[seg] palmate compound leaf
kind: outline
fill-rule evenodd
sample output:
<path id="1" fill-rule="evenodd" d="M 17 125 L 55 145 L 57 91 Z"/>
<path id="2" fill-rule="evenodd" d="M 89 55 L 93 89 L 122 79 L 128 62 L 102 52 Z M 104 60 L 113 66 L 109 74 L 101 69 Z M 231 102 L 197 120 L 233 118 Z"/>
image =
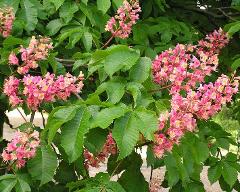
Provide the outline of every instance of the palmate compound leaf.
<path id="1" fill-rule="evenodd" d="M 84 137 L 85 135 L 88 131 L 90 127 L 89 120 L 91 116 L 91 115 L 86 106 L 79 106 L 81 107 L 77 108 L 75 116 L 69 121 L 62 126 L 61 133 L 61 145 L 64 149 L 67 155 L 68 155 L 68 159 L 70 163 L 73 162 L 79 158 L 83 151 Z"/>
<path id="2" fill-rule="evenodd" d="M 42 145 L 37 151 L 37 153 L 35 157 L 29 161 L 27 166 L 28 168 L 28 170 L 34 180 L 39 180 L 40 182 L 40 186 L 47 183 L 52 180 L 58 165 L 57 156 L 55 152 L 53 150 L 49 145 Z"/>

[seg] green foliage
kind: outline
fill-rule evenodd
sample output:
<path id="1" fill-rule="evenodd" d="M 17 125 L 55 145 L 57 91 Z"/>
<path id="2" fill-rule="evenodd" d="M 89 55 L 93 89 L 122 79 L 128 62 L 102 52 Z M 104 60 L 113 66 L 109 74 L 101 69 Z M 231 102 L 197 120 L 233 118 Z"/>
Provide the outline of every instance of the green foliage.
<path id="1" fill-rule="evenodd" d="M 142 157 L 135 152 L 142 148 L 147 148 L 146 165 L 154 169 L 165 166 L 166 170 L 164 181 L 161 186 L 175 192 L 198 192 L 205 191 L 200 175 L 204 166 L 208 166 L 208 178 L 211 183 L 219 182 L 222 190 L 229 191 L 235 190 L 240 192 L 240 184 L 237 178 L 240 170 L 239 159 L 239 134 L 240 112 L 239 94 L 233 100 L 233 105 L 227 105 L 217 116 L 207 121 L 198 121 L 198 131 L 185 134 L 179 145 L 175 145 L 171 153 L 166 153 L 162 159 L 155 158 L 152 148 L 154 139 L 154 134 L 158 129 L 158 115 L 170 109 L 169 95 L 167 90 L 163 90 L 152 81 L 151 68 L 152 60 L 162 51 L 174 46 L 178 43 L 196 43 L 201 37 L 217 28 L 221 27 L 228 32 L 231 39 L 229 44 L 221 53 L 219 69 L 207 81 L 213 81 L 219 74 L 223 73 L 228 75 L 234 71 L 239 75 L 240 57 L 239 33 L 240 29 L 239 10 L 240 0 L 226 1 L 166 0 L 140 0 L 142 11 L 139 21 L 134 25 L 132 33 L 128 39 L 114 38 L 106 44 L 111 36 L 110 32 L 105 32 L 105 25 L 109 18 L 113 16 L 118 7 L 122 4 L 123 0 L 41 0 L 0 0 L 0 7 L 8 5 L 13 7 L 16 14 L 12 35 L 4 39 L 0 38 L 1 47 L 0 58 L 0 130 L 4 123 L 11 124 L 5 112 L 12 110 L 2 92 L 4 80 L 14 73 L 14 67 L 8 65 L 8 57 L 11 51 L 16 51 L 20 45 L 27 46 L 32 35 L 50 36 L 53 40 L 54 50 L 44 62 L 38 63 L 40 67 L 30 73 L 34 75 L 43 75 L 49 72 L 58 75 L 69 72 L 77 76 L 81 71 L 85 74 L 84 87 L 79 99 L 75 94 L 67 101 L 62 102 L 46 103 L 39 107 L 39 111 L 50 113 L 45 127 L 40 128 L 28 122 L 16 127 L 21 130 L 34 129 L 41 132 L 41 144 L 35 157 L 27 162 L 27 167 L 19 170 L 10 168 L 1 162 L 0 191 L 5 192 L 27 192 L 34 191 L 43 192 L 48 191 L 55 192 L 97 192 L 101 191 L 112 192 L 149 192 L 149 185 L 140 170 L 144 167 Z M 107 136 L 110 132 L 117 145 L 117 154 L 109 156 L 107 163 L 107 173 L 99 173 L 90 178 L 83 151 L 86 149 L 95 156 L 101 155 Z M 1 149 L 7 145 L 1 137 Z M 22 106 L 27 114 L 31 113 L 26 106 Z M 119 174 L 118 180 L 112 178 Z"/>

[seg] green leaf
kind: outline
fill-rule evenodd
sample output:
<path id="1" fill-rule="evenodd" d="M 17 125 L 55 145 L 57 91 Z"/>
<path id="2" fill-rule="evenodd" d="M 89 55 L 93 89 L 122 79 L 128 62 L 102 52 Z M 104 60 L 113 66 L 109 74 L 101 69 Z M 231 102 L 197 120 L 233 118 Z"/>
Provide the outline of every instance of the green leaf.
<path id="1" fill-rule="evenodd" d="M 106 83 L 107 84 L 106 91 L 108 95 L 108 101 L 114 104 L 118 103 L 120 101 L 124 94 L 125 90 L 124 91 L 125 85 L 123 84 L 124 83 L 111 81 Z"/>
<path id="2" fill-rule="evenodd" d="M 137 61 L 139 57 L 139 54 L 134 51 L 128 50 L 130 51 L 125 50 L 115 52 L 106 57 L 104 65 L 104 68 L 107 74 L 111 76 L 116 72 L 125 67 L 125 70 L 129 70 Z"/>
<path id="3" fill-rule="evenodd" d="M 103 14 L 105 14 L 111 6 L 111 1 L 109 0 L 97 0 L 97 4 L 98 10 L 101 10 Z"/>
<path id="4" fill-rule="evenodd" d="M 240 22 L 238 21 L 239 22 L 235 22 L 234 25 L 233 25 L 229 28 L 228 33 L 230 36 L 234 35 L 235 33 L 240 31 Z"/>
<path id="5" fill-rule="evenodd" d="M 140 89 L 144 87 L 140 84 L 135 82 L 131 82 L 127 84 L 126 89 L 126 90 L 130 92 L 130 93 L 133 97 L 134 103 L 134 107 L 138 106 L 137 105 L 137 102 L 138 98 L 142 97 L 141 96 L 141 91 Z"/>
<path id="6" fill-rule="evenodd" d="M 58 165 L 57 157 L 55 152 L 53 151 L 51 147 L 47 145 L 44 145 L 39 148 L 35 157 L 28 162 L 28 170 L 34 180 L 40 180 L 40 186 L 41 186 L 47 183 L 52 180 Z"/>
<path id="7" fill-rule="evenodd" d="M 30 32 L 34 30 L 38 22 L 37 16 L 38 12 L 37 8 L 34 5 L 31 1 L 32 0 L 22 0 L 21 3 L 21 8 L 22 8 L 19 14 L 20 14 L 19 17 L 20 18 L 25 21 L 25 27 L 24 27 L 27 32 Z"/>
<path id="8" fill-rule="evenodd" d="M 48 118 L 48 121 L 46 125 L 45 130 L 49 130 L 48 137 L 48 143 L 51 143 L 55 136 L 59 128 L 65 123 L 70 120 L 75 116 L 77 108 L 77 106 L 61 106 L 63 107 L 58 107 L 53 110 L 50 114 Z"/>
<path id="9" fill-rule="evenodd" d="M 149 140 L 153 140 L 154 138 L 154 133 L 157 131 L 158 127 L 158 119 L 155 113 L 155 112 L 149 110 L 143 109 L 139 109 L 135 111 L 136 116 L 138 117 L 140 122 L 141 122 L 140 126 L 138 128 L 141 133 Z"/>
<path id="10" fill-rule="evenodd" d="M 15 185 L 16 192 L 31 192 L 31 189 L 29 185 L 26 181 L 23 180 L 18 178 L 18 180 L 16 186 Z"/>
<path id="11" fill-rule="evenodd" d="M 118 103 L 121 99 L 123 96 L 125 92 L 125 86 L 124 81 L 118 80 L 119 79 L 114 79 L 107 82 L 105 82 L 98 87 L 95 93 L 95 94 L 99 95 L 105 91 L 107 92 L 108 97 L 108 101 L 114 104 Z"/>
<path id="12" fill-rule="evenodd" d="M 86 31 L 86 33 L 85 31 L 82 37 L 82 40 L 85 48 L 87 52 L 88 51 L 89 52 L 90 51 L 92 47 L 92 43 L 93 39 L 92 34 Z"/>
<path id="13" fill-rule="evenodd" d="M 58 39 L 60 44 L 62 41 L 63 43 L 63 41 L 69 37 L 70 37 L 76 33 L 80 35 L 80 37 L 83 33 L 83 28 L 80 26 L 76 26 L 78 27 L 73 27 L 63 31 L 62 29 L 61 34 Z"/>
<path id="14" fill-rule="evenodd" d="M 155 103 L 157 110 L 159 114 L 164 112 L 169 111 L 170 107 L 170 103 L 168 99 L 162 99 L 155 101 Z"/>
<path id="15" fill-rule="evenodd" d="M 16 175 L 12 174 L 6 174 L 1 176 L 0 177 L 0 182 L 1 180 L 12 179 L 16 178 Z"/>
<path id="16" fill-rule="evenodd" d="M 167 179 L 169 187 L 171 187 L 175 185 L 179 180 L 179 174 L 177 167 L 177 163 L 175 159 L 172 154 L 167 154 L 169 155 L 165 156 L 164 161 L 166 166 L 167 174 Z"/>
<path id="17" fill-rule="evenodd" d="M 234 71 L 238 69 L 239 66 L 240 68 L 240 58 L 236 59 L 232 64 L 231 67 Z"/>
<path id="18" fill-rule="evenodd" d="M 118 118 L 124 115 L 128 110 L 128 108 L 122 105 L 118 105 L 120 106 L 116 106 L 108 108 L 102 109 L 96 116 L 93 120 L 91 128 L 97 127 L 99 127 L 104 129 L 108 127 L 109 127 L 109 125 L 113 123 L 113 120 Z"/>
<path id="19" fill-rule="evenodd" d="M 134 65 L 130 71 L 130 79 L 133 81 L 140 83 L 142 83 L 149 77 L 151 68 L 151 63 L 152 63 L 150 58 L 145 57 L 141 57 L 136 65 Z"/>
<path id="20" fill-rule="evenodd" d="M 83 60 L 78 60 L 74 63 L 72 71 L 74 71 L 80 67 L 84 65 L 85 65 L 85 61 Z"/>
<path id="21" fill-rule="evenodd" d="M 113 2 L 117 8 L 118 7 L 121 6 L 123 4 L 123 0 L 113 0 Z"/>
<path id="22" fill-rule="evenodd" d="M 3 42 L 3 46 L 5 47 L 9 47 L 17 45 L 21 45 L 25 44 L 25 41 L 22 39 L 11 36 L 7 37 Z"/>
<path id="23" fill-rule="evenodd" d="M 14 188 L 17 183 L 17 180 L 15 179 L 6 179 L 8 180 L 4 180 L 0 182 L 0 191 L 3 192 L 11 192 L 13 188 Z"/>
<path id="24" fill-rule="evenodd" d="M 196 142 L 194 146 L 193 145 L 194 149 L 192 150 L 193 156 L 194 158 L 197 163 L 200 164 L 202 163 L 208 158 L 209 154 L 209 149 L 207 143 L 200 142 Z"/>
<path id="25" fill-rule="evenodd" d="M 223 168 L 222 173 L 224 179 L 230 186 L 231 187 L 233 186 L 237 179 L 238 174 L 237 170 L 228 163 L 227 162 L 223 162 L 222 164 Z"/>
<path id="26" fill-rule="evenodd" d="M 77 2 L 67 1 L 61 6 L 61 7 L 59 11 L 59 15 L 61 19 L 62 18 L 64 22 L 64 23 L 68 24 L 67 23 L 71 21 L 74 15 L 74 13 L 78 11 L 78 7 L 76 3 Z"/>
<path id="27" fill-rule="evenodd" d="M 138 127 L 141 126 L 141 121 L 138 120 L 140 119 L 136 117 L 134 113 L 130 112 L 124 116 L 120 118 L 115 121 L 114 126 L 112 133 L 113 137 L 115 140 L 120 151 L 119 157 L 118 158 L 119 160 L 122 159 L 130 154 L 133 150 L 139 138 L 139 132 Z"/>
<path id="28" fill-rule="evenodd" d="M 127 168 L 122 174 L 119 180 L 118 181 L 123 187 L 126 191 L 127 192 L 145 192 L 149 191 L 148 182 L 146 182 L 144 177 L 140 170 L 140 166 L 142 165 L 142 160 L 139 154 L 134 153 L 129 157 L 133 157 L 129 164 L 128 164 Z M 135 163 L 130 163 L 133 162 Z"/>
<path id="29" fill-rule="evenodd" d="M 76 177 L 75 169 L 73 164 L 68 164 L 67 162 L 63 161 L 61 161 L 58 168 L 55 176 L 54 179 L 55 180 L 58 182 L 65 184 L 66 183 L 77 180 L 77 175 Z"/>
<path id="30" fill-rule="evenodd" d="M 204 186 L 203 183 L 195 181 L 195 182 L 188 183 L 187 185 L 186 192 L 205 192 Z"/>
<path id="31" fill-rule="evenodd" d="M 89 120 L 91 115 L 87 108 L 88 107 L 82 106 L 77 109 L 75 116 L 74 117 L 74 118 L 69 121 L 62 126 L 61 140 L 61 144 L 65 151 L 68 156 L 69 162 L 73 162 L 79 158 L 83 151 L 83 147 L 84 135 L 88 132 L 89 128 Z"/>
<path id="32" fill-rule="evenodd" d="M 62 19 L 55 19 L 51 21 L 47 24 L 46 28 L 47 30 L 47 34 L 50 36 L 54 35 L 60 30 L 63 25 L 64 27 L 64 25 L 61 20 Z"/>
<path id="33" fill-rule="evenodd" d="M 96 129 L 91 129 L 86 135 L 85 143 L 85 147 L 92 153 L 96 155 L 100 153 L 106 141 L 107 136 L 109 131 L 98 128 L 94 128 Z"/>
<path id="34" fill-rule="evenodd" d="M 9 6 L 14 8 L 14 13 L 16 13 L 19 7 L 20 0 L 0 0 L 0 7 Z"/>
<path id="35" fill-rule="evenodd" d="M 53 3 L 57 11 L 61 6 L 62 6 L 65 0 L 48 0 Z"/>
<path id="36" fill-rule="evenodd" d="M 217 163 L 217 164 L 213 166 L 208 169 L 208 178 L 211 183 L 212 184 L 216 182 L 218 180 L 219 180 L 220 177 L 222 173 L 222 168 L 221 163 Z"/>

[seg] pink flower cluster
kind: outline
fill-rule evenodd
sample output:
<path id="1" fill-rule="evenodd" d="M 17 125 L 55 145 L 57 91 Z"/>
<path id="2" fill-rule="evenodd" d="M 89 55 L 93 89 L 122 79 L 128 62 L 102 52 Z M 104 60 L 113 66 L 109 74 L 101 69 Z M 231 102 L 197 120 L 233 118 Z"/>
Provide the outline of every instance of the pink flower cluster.
<path id="1" fill-rule="evenodd" d="M 183 136 L 187 131 L 191 132 L 197 129 L 197 119 L 207 120 L 219 111 L 223 105 L 232 100 L 232 96 L 238 92 L 239 81 L 237 77 L 231 79 L 225 75 L 223 75 L 217 79 L 214 83 L 204 84 L 204 78 L 216 70 L 218 63 L 218 56 L 220 49 L 226 45 L 228 41 L 227 35 L 221 29 L 207 36 L 205 40 L 201 40 L 197 46 L 187 45 L 177 45 L 175 49 L 166 51 L 159 55 L 153 63 L 153 73 L 155 82 L 161 85 L 167 84 L 171 86 L 170 94 L 172 95 L 170 112 L 162 113 L 159 118 L 159 130 L 155 135 L 155 139 L 153 149 L 156 156 L 160 158 L 164 155 L 165 151 L 171 151 L 174 144 L 178 144 Z"/>
<path id="2" fill-rule="evenodd" d="M 24 48 L 22 45 L 20 51 L 21 57 L 20 55 L 21 60 L 21 64 L 16 54 L 13 51 L 9 56 L 9 64 L 18 66 L 17 72 L 20 74 L 24 74 L 28 73 L 30 69 L 35 69 L 38 67 L 38 63 L 37 62 L 45 59 L 48 55 L 50 50 L 53 48 L 50 38 L 42 37 L 40 36 L 37 40 L 35 36 L 34 35 L 30 41 L 28 48 Z"/>
<path id="3" fill-rule="evenodd" d="M 4 7 L 6 8 L 1 8 L 0 11 L 0 35 L 1 33 L 3 37 L 8 37 L 10 34 L 11 33 L 13 24 L 15 17 L 14 11 L 12 7 Z"/>
<path id="4" fill-rule="evenodd" d="M 111 133 L 107 136 L 107 140 L 103 147 L 102 151 L 96 156 L 95 156 L 86 149 L 84 151 L 84 156 L 85 160 L 84 164 L 87 169 L 90 167 L 88 166 L 95 167 L 97 167 L 96 168 L 100 166 L 100 163 L 104 163 L 106 159 L 107 158 L 108 158 L 110 154 L 111 154 L 115 155 L 117 152 L 117 147 L 115 142 L 113 138 Z"/>
<path id="5" fill-rule="evenodd" d="M 123 39 L 128 38 L 132 30 L 132 27 L 136 22 L 139 18 L 139 12 L 141 12 L 141 8 L 139 5 L 139 1 L 137 0 L 130 0 L 129 2 L 126 0 L 124 0 L 123 5 L 118 8 L 117 13 L 117 14 L 108 21 L 106 25 L 105 30 L 111 32 L 114 37 L 118 37 Z"/>
<path id="6" fill-rule="evenodd" d="M 53 74 L 47 73 L 44 77 L 38 76 L 25 75 L 21 82 L 16 77 L 10 76 L 9 79 L 5 80 L 4 87 L 4 92 L 9 98 L 10 103 L 13 107 L 23 103 L 25 100 L 29 108 L 33 110 L 37 110 L 37 109 L 42 102 L 52 102 L 56 99 L 65 100 L 72 94 L 76 94 L 80 93 L 83 87 L 83 83 L 84 75 L 80 73 L 79 77 L 75 77 L 68 73 L 65 76 L 61 75 L 57 77 Z M 19 88 L 23 85 L 23 89 Z"/>
<path id="7" fill-rule="evenodd" d="M 221 30 L 215 31 L 204 39 L 199 41 L 198 45 L 186 45 L 178 44 L 174 49 L 170 49 L 160 54 L 153 62 L 152 66 L 152 70 L 155 82 L 161 85 L 171 84 L 171 95 L 182 90 L 188 90 L 195 87 L 198 83 L 204 82 L 204 77 L 211 75 L 211 73 L 217 69 L 218 63 L 218 54 L 223 47 L 228 43 L 228 39 L 227 34 Z"/>
<path id="8" fill-rule="evenodd" d="M 29 133 L 17 131 L 14 136 L 14 137 L 10 143 L 9 142 L 7 146 L 4 150 L 1 155 L 4 161 L 9 163 L 11 165 L 15 164 L 17 168 L 19 168 L 24 167 L 27 160 L 32 158 L 35 156 L 37 147 L 39 146 L 40 142 L 39 136 L 39 132 L 35 131 L 31 133 Z"/>

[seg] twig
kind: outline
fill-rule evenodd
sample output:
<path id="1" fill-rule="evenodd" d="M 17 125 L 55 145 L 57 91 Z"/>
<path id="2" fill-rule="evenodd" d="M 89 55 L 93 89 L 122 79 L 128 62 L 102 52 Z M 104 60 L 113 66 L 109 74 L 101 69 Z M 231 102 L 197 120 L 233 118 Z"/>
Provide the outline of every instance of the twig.
<path id="1" fill-rule="evenodd" d="M 150 92 L 148 93 L 154 93 L 160 91 L 164 89 L 166 89 L 172 86 L 172 84 L 165 86 L 158 89 L 148 91 Z"/>
<path id="2" fill-rule="evenodd" d="M 32 124 L 34 119 L 35 113 L 35 111 L 34 110 L 31 114 L 30 121 Z"/>
<path id="3" fill-rule="evenodd" d="M 39 113 L 41 113 L 42 118 L 42 122 L 44 129 L 46 124 L 45 123 L 45 119 L 42 111 Z"/>
<path id="4" fill-rule="evenodd" d="M 231 20 L 235 21 L 239 21 L 235 19 L 229 15 L 224 11 L 220 8 L 216 9 L 218 10 L 224 15 Z"/>
<path id="5" fill-rule="evenodd" d="M 17 107 L 17 110 L 20 114 L 22 118 L 23 118 L 25 122 L 29 122 L 27 120 L 19 109 Z"/>

